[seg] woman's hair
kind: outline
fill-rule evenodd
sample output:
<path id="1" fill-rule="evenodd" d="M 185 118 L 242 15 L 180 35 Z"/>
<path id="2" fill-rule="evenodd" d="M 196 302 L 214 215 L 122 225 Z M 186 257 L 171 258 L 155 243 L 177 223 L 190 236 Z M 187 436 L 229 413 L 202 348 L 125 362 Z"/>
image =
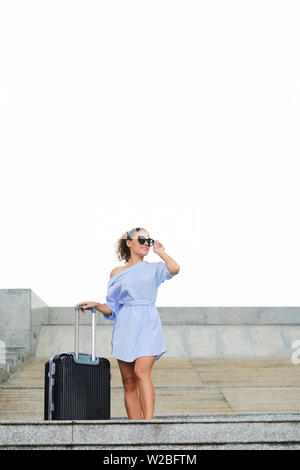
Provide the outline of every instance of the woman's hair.
<path id="1" fill-rule="evenodd" d="M 141 227 L 137 227 L 139 228 L 134 228 L 129 231 L 125 232 L 118 240 L 116 244 L 116 252 L 117 256 L 120 261 L 124 260 L 127 262 L 129 261 L 131 254 L 130 248 L 126 245 L 126 240 L 132 240 L 135 234 L 140 231 L 143 230 L 147 232 L 147 230 Z"/>

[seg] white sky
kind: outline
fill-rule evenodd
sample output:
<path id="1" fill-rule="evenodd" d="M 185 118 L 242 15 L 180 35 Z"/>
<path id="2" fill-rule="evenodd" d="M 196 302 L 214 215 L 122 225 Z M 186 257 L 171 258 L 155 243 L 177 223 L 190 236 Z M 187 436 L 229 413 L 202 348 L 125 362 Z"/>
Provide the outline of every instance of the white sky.
<path id="1" fill-rule="evenodd" d="M 136 226 L 144 226 L 153 238 L 158 239 L 181 267 L 179 275 L 161 285 L 156 306 L 291 306 L 300 304 L 299 274 L 300 258 L 299 178 L 300 38 L 299 1 L 165 1 L 37 1 L 1 1 L 0 8 L 0 126 L 1 177 L 0 288 L 30 288 L 50 306 L 66 306 L 87 300 L 105 301 L 107 283 L 111 269 L 121 264 L 114 253 L 114 246 L 120 234 Z M 153 263 L 161 259 L 151 251 L 146 260 Z"/>

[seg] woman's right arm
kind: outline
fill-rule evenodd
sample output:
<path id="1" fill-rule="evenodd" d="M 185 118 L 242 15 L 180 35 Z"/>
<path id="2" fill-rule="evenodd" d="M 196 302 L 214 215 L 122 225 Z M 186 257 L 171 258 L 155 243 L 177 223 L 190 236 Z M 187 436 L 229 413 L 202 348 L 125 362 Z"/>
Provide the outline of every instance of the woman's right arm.
<path id="1" fill-rule="evenodd" d="M 112 313 L 109 307 L 109 306 L 99 303 L 98 302 L 95 306 L 96 309 L 103 314 L 107 316 L 113 315 L 112 314 Z"/>
<path id="2" fill-rule="evenodd" d="M 84 310 L 87 308 L 96 308 L 98 311 L 107 316 L 110 316 L 112 313 L 109 307 L 109 306 L 96 302 L 91 302 L 83 301 L 85 302 L 81 302 L 75 305 L 75 307 L 82 306 L 81 310 L 84 314 Z"/>

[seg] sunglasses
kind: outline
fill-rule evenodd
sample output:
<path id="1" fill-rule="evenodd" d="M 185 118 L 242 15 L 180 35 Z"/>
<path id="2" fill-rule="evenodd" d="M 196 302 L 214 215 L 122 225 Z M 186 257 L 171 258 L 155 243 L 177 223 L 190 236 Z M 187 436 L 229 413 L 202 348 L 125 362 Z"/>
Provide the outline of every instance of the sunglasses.
<path id="1" fill-rule="evenodd" d="M 154 240 L 150 238 L 146 239 L 146 238 L 142 236 L 138 236 L 138 240 L 141 245 L 144 245 L 147 240 L 149 246 L 153 246 L 154 242 Z"/>

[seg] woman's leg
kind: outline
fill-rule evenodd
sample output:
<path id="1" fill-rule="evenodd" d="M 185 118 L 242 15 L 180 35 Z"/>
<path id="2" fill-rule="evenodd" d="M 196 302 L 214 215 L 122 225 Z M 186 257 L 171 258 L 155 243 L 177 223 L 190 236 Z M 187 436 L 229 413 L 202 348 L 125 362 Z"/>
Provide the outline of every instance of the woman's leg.
<path id="1" fill-rule="evenodd" d="M 153 419 L 155 400 L 155 394 L 153 384 L 151 378 L 151 370 L 157 356 L 143 356 L 145 357 L 140 357 L 135 360 L 134 372 L 138 380 L 138 384 L 140 393 L 140 400 L 143 412 L 144 419 Z"/>
<path id="2" fill-rule="evenodd" d="M 135 362 L 126 362 L 118 359 L 118 362 L 122 378 L 124 390 L 124 400 L 127 413 L 129 419 L 142 419 L 142 410 L 140 401 L 138 393 L 138 381 L 134 371 Z"/>

